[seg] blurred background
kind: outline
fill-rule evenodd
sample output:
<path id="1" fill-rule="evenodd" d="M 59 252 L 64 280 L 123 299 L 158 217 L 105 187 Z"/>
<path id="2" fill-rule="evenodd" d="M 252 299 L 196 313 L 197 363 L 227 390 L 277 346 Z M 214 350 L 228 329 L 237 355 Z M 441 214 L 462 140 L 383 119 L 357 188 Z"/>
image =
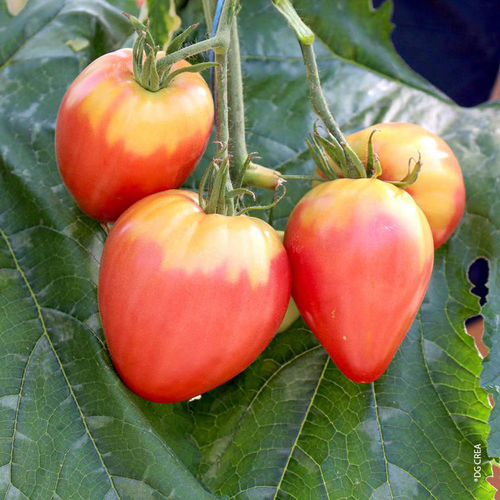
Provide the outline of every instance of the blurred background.
<path id="1" fill-rule="evenodd" d="M 392 38 L 395 48 L 410 67 L 428 80 L 461 106 L 474 106 L 500 97 L 500 82 L 498 78 L 500 58 L 500 0 L 393 0 L 394 7 L 392 20 L 395 25 Z M 373 0 L 374 7 L 379 7 L 385 0 Z"/>

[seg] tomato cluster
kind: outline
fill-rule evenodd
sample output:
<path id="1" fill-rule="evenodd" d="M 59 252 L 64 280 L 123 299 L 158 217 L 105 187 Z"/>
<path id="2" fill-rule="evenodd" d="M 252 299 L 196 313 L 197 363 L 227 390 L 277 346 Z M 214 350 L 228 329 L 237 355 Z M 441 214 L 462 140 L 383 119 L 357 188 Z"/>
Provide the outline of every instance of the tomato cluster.
<path id="1" fill-rule="evenodd" d="M 358 178 L 341 178 L 320 183 L 302 198 L 291 214 L 282 240 L 272 227 L 260 219 L 208 210 L 202 196 L 178 189 L 193 170 L 207 146 L 214 115 L 211 92 L 200 74 L 187 71 L 173 78 L 169 85 L 154 92 L 143 88 L 133 76 L 133 51 L 125 49 L 103 56 L 86 68 L 67 90 L 59 112 L 56 131 L 56 150 L 61 176 L 83 211 L 102 222 L 114 221 L 103 251 L 99 282 L 99 306 L 104 331 L 114 366 L 130 390 L 155 403 L 185 401 L 216 387 L 243 371 L 266 347 L 277 332 L 287 328 L 301 314 L 343 374 L 355 382 L 372 382 L 386 370 L 416 315 L 425 294 L 433 268 L 434 250 L 445 242 L 456 228 L 464 209 L 465 191 L 459 164 L 445 141 L 415 125 L 399 123 L 379 124 L 347 137 L 349 145 L 368 169 L 369 155 L 375 155 L 382 169 L 377 176 Z M 388 181 L 400 181 L 406 176 L 408 158 L 420 154 L 422 165 L 419 179 L 403 189 Z M 180 60 L 169 71 L 187 67 L 188 63 Z M 340 170 L 331 157 L 332 168 Z"/>

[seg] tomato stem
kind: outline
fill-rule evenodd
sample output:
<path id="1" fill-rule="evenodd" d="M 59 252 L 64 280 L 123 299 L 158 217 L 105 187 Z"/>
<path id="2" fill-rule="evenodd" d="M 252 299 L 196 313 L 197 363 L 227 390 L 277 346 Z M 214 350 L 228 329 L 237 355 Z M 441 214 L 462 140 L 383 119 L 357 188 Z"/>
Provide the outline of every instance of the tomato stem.
<path id="1" fill-rule="evenodd" d="M 355 177 L 362 178 L 366 177 L 366 172 L 362 162 L 350 147 L 339 127 L 327 103 L 323 93 L 313 45 L 314 41 L 314 34 L 298 15 L 290 0 L 273 0 L 273 4 L 277 9 L 285 18 L 296 34 L 302 53 L 304 62 L 311 103 L 313 110 L 322 121 L 328 131 L 341 146 L 345 153 L 347 165 L 352 173 L 349 177 Z"/>
<path id="2" fill-rule="evenodd" d="M 326 179 L 322 177 L 307 175 L 282 175 L 283 179 L 288 180 L 308 180 L 324 182 Z"/>
<path id="3" fill-rule="evenodd" d="M 218 64 L 215 70 L 215 82 L 216 104 L 216 132 L 217 150 L 219 153 L 228 146 L 229 138 L 228 109 L 227 80 L 227 52 L 220 52 L 215 54 L 215 60 Z"/>
<path id="4" fill-rule="evenodd" d="M 272 0 L 274 5 L 286 19 L 290 26 L 294 31 L 298 39 L 301 44 L 312 45 L 314 41 L 315 36 L 311 29 L 305 24 L 299 16 L 289 0 Z"/>
<path id="5" fill-rule="evenodd" d="M 229 140 L 228 149 L 230 157 L 231 172 L 232 178 L 236 180 L 236 184 L 246 185 L 265 189 L 274 190 L 283 182 L 279 172 L 257 164 L 251 161 L 245 170 L 244 166 L 249 156 L 247 148 L 245 132 L 245 119 L 240 49 L 237 17 L 234 16 L 231 34 L 231 41 L 228 53 L 228 92 L 229 114 Z"/>
<path id="6" fill-rule="evenodd" d="M 281 200 L 285 193 L 285 189 L 269 206 L 254 206 L 245 208 L 242 200 L 243 196 L 250 195 L 255 198 L 251 191 L 243 188 L 245 184 L 275 190 L 284 182 L 277 171 L 253 163 L 255 155 L 248 153 L 246 144 L 243 90 L 237 20 L 237 3 L 233 0 L 226 0 L 222 8 L 219 24 L 217 28 L 215 39 L 223 33 L 224 44 L 214 47 L 214 58 L 217 65 L 215 69 L 215 84 L 217 157 L 209 168 L 209 173 L 203 176 L 203 181 L 200 185 L 200 195 L 201 205 L 207 213 L 221 213 L 227 215 L 240 215 L 252 210 L 264 210 L 272 207 Z M 207 21 L 207 25 L 211 25 L 212 1 L 204 0 L 203 5 Z M 233 5 L 232 17 L 229 17 L 229 3 Z M 205 184 L 208 188 L 208 195 L 204 198 Z M 224 182 L 225 190 L 221 187 Z"/>
<path id="7" fill-rule="evenodd" d="M 237 20 L 236 16 L 233 20 L 231 35 L 231 41 L 228 53 L 228 92 L 229 116 L 229 131 L 230 139 L 228 144 L 228 148 L 230 156 L 231 171 L 237 176 L 238 171 L 242 168 L 248 155 L 246 143 L 245 130 L 245 122 L 242 78 L 241 69 L 241 63 Z"/>
<path id="8" fill-rule="evenodd" d="M 225 53 L 229 46 L 231 29 L 233 18 L 239 6 L 238 0 L 226 0 L 222 9 L 219 25 L 215 36 L 210 38 L 182 48 L 173 53 L 167 55 L 158 60 L 157 66 L 159 72 L 165 71 L 165 68 L 169 68 L 173 64 L 178 61 L 213 49 L 216 55 L 219 52 Z"/>
<path id="9" fill-rule="evenodd" d="M 314 111 L 322 121 L 327 129 L 346 152 L 347 161 L 353 163 L 359 177 L 366 177 L 366 171 L 361 161 L 350 147 L 347 142 L 336 121 L 327 103 L 323 93 L 313 45 L 305 44 L 299 41 L 305 66 L 307 80 L 312 107 Z"/>
<path id="10" fill-rule="evenodd" d="M 202 5 L 206 24 L 208 33 L 212 32 L 213 20 L 214 14 L 216 6 L 216 1 L 214 0 L 202 0 Z"/>
<path id="11" fill-rule="evenodd" d="M 228 112 L 228 88 L 227 65 L 227 46 L 226 49 L 215 51 L 215 61 L 218 65 L 215 68 L 215 90 L 216 112 L 216 131 L 217 151 L 220 156 L 224 158 L 228 158 L 229 131 Z M 225 184 L 225 188 L 228 192 L 233 190 L 233 186 L 231 180 L 231 175 L 224 175 Z M 230 214 L 234 213 L 234 200 L 230 198 L 227 200 L 228 210 Z M 230 2 L 226 0 L 226 4 Z"/>

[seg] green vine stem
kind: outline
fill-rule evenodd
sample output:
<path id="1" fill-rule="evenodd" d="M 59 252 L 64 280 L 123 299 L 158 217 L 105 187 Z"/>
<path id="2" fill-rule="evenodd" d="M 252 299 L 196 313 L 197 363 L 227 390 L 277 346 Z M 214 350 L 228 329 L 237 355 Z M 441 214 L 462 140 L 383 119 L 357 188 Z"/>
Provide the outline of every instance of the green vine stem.
<path id="1" fill-rule="evenodd" d="M 243 196 L 251 195 L 255 199 L 253 193 L 242 187 L 248 178 L 256 177 L 257 185 L 267 187 L 274 190 L 283 183 L 278 173 L 273 170 L 253 164 L 254 155 L 247 152 L 245 137 L 243 94 L 237 24 L 237 13 L 239 6 L 237 0 L 226 0 L 222 8 L 221 17 L 214 39 L 219 37 L 225 43 L 214 46 L 215 72 L 216 129 L 217 155 L 203 176 L 199 190 L 201 207 L 208 213 L 216 213 L 228 215 L 242 215 L 252 210 L 266 210 L 272 208 L 284 197 L 286 190 L 284 185 L 280 195 L 276 195 L 272 203 L 264 206 L 256 205 L 245 207 L 242 201 Z M 204 12 L 211 16 L 213 4 L 208 0 L 203 0 Z M 227 14 L 230 2 L 232 7 L 231 25 Z M 204 196 L 205 184 L 208 188 L 208 195 Z M 248 171 L 249 177 L 245 176 Z"/>
<path id="2" fill-rule="evenodd" d="M 285 18 L 290 26 L 294 30 L 300 45 L 304 62 L 311 103 L 313 110 L 322 121 L 328 131 L 344 149 L 347 163 L 355 169 L 357 177 L 361 178 L 366 177 L 366 171 L 361 161 L 350 147 L 340 129 L 327 103 L 323 93 L 313 45 L 314 41 L 314 34 L 308 26 L 301 19 L 294 8 L 290 0 L 272 0 L 274 5 L 277 9 Z"/>
<path id="3" fill-rule="evenodd" d="M 229 118 L 230 136 L 228 147 L 230 158 L 231 171 L 239 173 L 248 156 L 245 133 L 245 124 L 243 90 L 240 51 L 237 19 L 234 17 L 231 33 L 231 38 L 230 47 L 228 53 L 228 65 L 229 69 L 228 82 L 228 100 L 230 112 Z"/>
<path id="4" fill-rule="evenodd" d="M 218 29 L 215 36 L 210 38 L 182 48 L 175 52 L 167 55 L 158 60 L 157 66 L 159 72 L 163 72 L 173 64 L 178 61 L 210 50 L 225 52 L 228 48 L 230 43 L 230 37 L 233 18 L 239 6 L 238 0 L 226 0 L 222 9 Z"/>
<path id="5" fill-rule="evenodd" d="M 202 4 L 204 15 L 205 21 L 207 26 L 207 30 L 208 34 L 210 34 L 212 29 L 214 12 L 216 3 L 214 0 L 202 0 Z"/>
<path id="6" fill-rule="evenodd" d="M 228 86 L 227 90 L 228 102 L 228 112 L 229 134 L 228 151 L 230 159 L 230 173 L 235 187 L 244 185 L 271 190 L 276 190 L 283 182 L 279 172 L 254 163 L 247 150 L 245 131 L 245 123 L 243 87 L 237 16 L 235 15 L 232 21 L 229 49 L 227 54 L 228 76 Z M 206 23 L 209 33 L 212 28 L 212 20 L 216 3 L 212 0 L 202 0 Z"/>
<path id="7" fill-rule="evenodd" d="M 285 18 L 295 33 L 300 44 L 312 45 L 315 37 L 312 31 L 301 19 L 291 3 L 290 0 L 271 0 L 277 9 Z"/>
<path id="8" fill-rule="evenodd" d="M 238 27 L 237 19 L 235 16 L 231 32 L 231 41 L 228 56 L 228 91 L 230 136 L 229 149 L 231 169 L 233 173 L 233 178 L 237 179 L 237 184 L 252 186 L 271 190 L 275 190 L 284 182 L 279 172 L 257 164 L 252 161 L 244 168 L 245 163 L 249 156 L 246 143 L 245 130 L 245 121 L 243 87 Z"/>
<path id="9" fill-rule="evenodd" d="M 223 149 L 227 147 L 229 142 L 228 106 L 228 90 L 227 67 L 227 50 L 220 49 L 215 52 L 215 61 L 219 64 L 215 69 L 215 82 L 216 104 L 216 132 L 217 150 L 220 154 Z"/>
<path id="10" fill-rule="evenodd" d="M 227 10 L 232 3 L 234 14 L 236 7 L 234 0 L 226 0 L 221 14 L 221 23 L 218 28 L 216 36 L 220 36 L 224 43 L 220 46 L 214 49 L 215 59 L 217 65 L 215 68 L 215 91 L 216 113 L 216 130 L 217 152 L 219 156 L 228 161 L 229 128 L 228 107 L 228 79 L 227 75 L 228 69 L 228 52 L 231 41 L 230 33 L 232 25 L 233 15 L 229 24 L 227 16 Z M 228 164 L 227 169 L 229 170 L 224 175 L 223 180 L 226 186 L 222 190 L 222 196 L 224 196 L 224 192 L 232 192 L 233 186 Z M 235 211 L 234 198 L 229 198 L 218 206 L 224 206 L 225 213 L 229 215 L 233 215 Z"/>

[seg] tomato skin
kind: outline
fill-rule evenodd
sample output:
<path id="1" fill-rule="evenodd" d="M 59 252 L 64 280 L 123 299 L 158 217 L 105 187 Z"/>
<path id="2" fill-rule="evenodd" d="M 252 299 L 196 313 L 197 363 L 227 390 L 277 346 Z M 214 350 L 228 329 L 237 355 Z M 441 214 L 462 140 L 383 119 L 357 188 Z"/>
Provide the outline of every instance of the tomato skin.
<path id="1" fill-rule="evenodd" d="M 149 196 L 133 206 L 120 217 L 111 230 L 104 249 L 99 280 L 99 307 L 105 335 L 114 364 L 124 382 L 133 392 L 150 401 L 166 403 L 188 400 L 225 382 L 245 369 L 264 350 L 275 334 L 286 312 L 291 290 L 291 274 L 286 252 L 276 232 L 262 220 L 244 216 L 232 217 L 204 213 L 197 203 L 195 195 L 186 191 L 173 190 Z"/>
<path id="2" fill-rule="evenodd" d="M 122 49 L 99 57 L 85 69 L 69 87 L 63 99 L 58 115 L 56 129 L 56 154 L 60 172 L 64 182 L 84 212 L 101 221 L 113 221 L 131 205 L 149 194 L 181 186 L 193 170 L 205 150 L 212 128 L 214 113 L 212 96 L 203 78 L 198 73 L 185 73 L 176 77 L 168 87 L 157 92 L 148 92 L 134 80 L 132 69 L 132 49 Z M 190 64 L 181 60 L 171 70 Z"/>
<path id="3" fill-rule="evenodd" d="M 286 330 L 300 317 L 300 313 L 293 298 L 291 296 L 286 313 L 278 329 L 277 333 L 280 333 Z"/>
<path id="4" fill-rule="evenodd" d="M 373 146 L 382 166 L 381 180 L 402 180 L 408 172 L 408 162 L 411 157 L 417 159 L 420 151 L 422 163 L 422 168 L 417 181 L 406 189 L 425 214 L 432 230 L 435 250 L 448 240 L 458 225 L 464 212 L 466 197 L 462 171 L 457 159 L 447 143 L 440 137 L 415 124 L 399 122 L 377 124 L 347 136 L 346 140 L 362 161 L 366 164 L 368 139 L 373 129 L 380 129 L 373 137 Z"/>
<path id="5" fill-rule="evenodd" d="M 370 382 L 376 380 L 386 369 L 411 325 L 425 294 L 432 270 L 434 255 L 432 236 L 429 225 L 423 213 L 407 193 L 387 183 L 374 179 L 341 179 L 321 184 L 305 195 L 292 212 L 286 228 L 284 244 L 291 264 L 293 280 L 293 295 L 302 316 L 344 375 L 356 382 Z"/>

